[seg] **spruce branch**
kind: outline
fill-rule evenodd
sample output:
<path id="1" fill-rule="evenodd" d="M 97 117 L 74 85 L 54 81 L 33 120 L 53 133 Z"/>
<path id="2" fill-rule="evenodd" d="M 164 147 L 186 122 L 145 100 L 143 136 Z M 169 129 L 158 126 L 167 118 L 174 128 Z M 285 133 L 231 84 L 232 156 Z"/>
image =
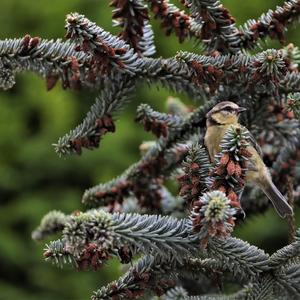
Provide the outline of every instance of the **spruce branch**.
<path id="1" fill-rule="evenodd" d="M 271 91 L 277 92 L 278 87 L 281 80 L 283 80 L 285 75 L 287 74 L 288 68 L 287 62 L 283 59 L 283 53 L 274 49 L 270 49 L 256 55 L 253 60 L 252 65 L 252 76 L 253 84 L 258 84 L 258 86 L 263 83 L 264 88 L 271 89 Z"/>
<path id="2" fill-rule="evenodd" d="M 25 71 L 32 71 L 46 78 L 47 88 L 49 90 L 54 87 L 58 79 L 61 79 L 64 88 L 69 88 L 78 89 L 81 85 L 90 86 L 95 85 L 95 79 L 90 76 L 87 76 L 86 69 L 90 61 L 90 56 L 80 51 L 78 52 L 74 50 L 74 43 L 70 42 L 64 42 L 59 39 L 55 41 L 51 40 L 44 40 L 37 37 L 31 37 L 27 34 L 24 38 L 18 39 L 7 39 L 0 42 L 0 87 L 4 89 L 10 89 L 14 84 L 16 74 Z"/>
<path id="3" fill-rule="evenodd" d="M 63 231 L 63 240 L 65 243 L 65 248 L 76 257 L 80 257 L 89 245 L 95 245 L 105 254 L 107 259 L 111 255 L 115 255 L 115 249 L 119 249 L 125 246 L 129 247 L 133 253 L 158 253 L 161 257 L 181 262 L 185 257 L 196 250 L 195 236 L 191 235 L 187 226 L 188 219 L 177 220 L 171 217 L 165 217 L 154 215 L 122 214 L 118 213 L 110 214 L 100 210 L 93 210 L 86 213 L 81 213 L 76 216 L 72 216 L 65 224 Z M 181 253 L 181 255 L 176 254 Z"/>
<path id="4" fill-rule="evenodd" d="M 292 67 L 292 61 L 285 58 L 283 50 L 268 49 L 268 50 L 258 53 L 252 56 L 246 54 L 224 55 L 209 56 L 207 55 L 199 55 L 192 53 L 179 51 L 176 57 L 178 60 L 186 63 L 190 69 L 192 79 L 195 84 L 200 86 L 204 85 L 209 87 L 210 93 L 214 93 L 220 86 L 224 84 L 232 87 L 237 84 L 236 88 L 241 88 L 252 94 L 255 86 L 255 93 L 270 90 L 276 93 L 279 88 L 287 88 L 287 86 L 295 87 L 299 87 L 299 82 L 297 77 L 294 73 L 293 69 L 289 71 Z M 257 83 L 259 83 L 259 90 L 257 84 Z"/>
<path id="5" fill-rule="evenodd" d="M 172 300 L 176 299 L 181 300 L 188 299 L 188 294 L 186 290 L 181 287 L 176 287 L 174 288 L 169 290 L 162 298 L 162 300 Z"/>
<path id="6" fill-rule="evenodd" d="M 56 240 L 47 245 L 44 253 L 45 260 L 57 265 L 58 267 L 62 268 L 66 264 L 70 264 L 77 269 L 81 270 L 85 270 L 90 269 L 97 270 L 102 267 L 103 263 L 108 259 L 106 250 L 105 251 L 95 243 L 91 243 L 84 246 L 80 252 L 74 252 L 74 249 L 63 240 Z"/>
<path id="7" fill-rule="evenodd" d="M 151 24 L 148 22 L 150 21 L 145 21 L 143 31 L 143 35 L 139 43 L 139 47 L 141 52 L 142 52 L 144 57 L 149 57 L 153 56 L 156 52 L 156 48 L 154 42 L 154 33 Z"/>
<path id="8" fill-rule="evenodd" d="M 46 214 L 42 219 L 40 224 L 32 233 L 32 238 L 35 240 L 42 240 L 48 237 L 48 236 L 62 231 L 69 217 L 63 213 L 59 211 L 54 210 Z"/>
<path id="9" fill-rule="evenodd" d="M 297 72 L 300 61 L 300 55 L 299 48 L 295 46 L 294 45 L 293 43 L 289 43 L 285 48 L 284 46 L 282 50 L 283 54 L 283 57 L 289 61 L 290 62 L 290 66 L 289 70 Z"/>
<path id="10" fill-rule="evenodd" d="M 143 216 L 126 214 L 115 214 L 111 215 L 100 211 L 90 211 L 92 212 L 78 214 L 77 216 L 72 216 L 65 226 L 63 233 L 63 242 L 58 241 L 48 247 L 44 255 L 49 260 L 60 263 L 64 260 L 72 258 L 81 269 L 91 266 L 96 269 L 101 266 L 103 259 L 116 254 L 115 248 L 127 246 L 135 252 L 156 253 L 165 260 L 166 265 L 171 266 L 170 260 L 179 265 L 179 268 L 189 263 L 185 260 L 189 254 L 195 253 L 196 249 L 197 241 L 196 237 L 190 234 L 186 225 L 187 220 L 177 220 L 169 217 L 149 216 Z M 214 239 L 209 245 L 208 250 L 208 255 L 223 262 L 225 261 L 224 265 L 236 276 L 252 276 L 256 272 L 267 271 L 267 261 L 268 257 L 263 251 L 259 250 L 255 247 L 236 239 L 229 238 L 224 241 Z M 207 260 L 202 262 L 202 267 L 209 268 L 217 262 Z M 242 269 L 236 268 L 237 263 Z M 183 253 L 177 257 L 176 253 Z"/>
<path id="11" fill-rule="evenodd" d="M 288 94 L 298 92 L 300 92 L 300 78 L 299 73 L 295 72 L 291 72 L 293 73 L 288 73 L 280 83 L 280 89 L 281 89 L 283 93 Z"/>
<path id="12" fill-rule="evenodd" d="M 181 186 L 180 190 L 179 195 L 182 196 L 188 207 L 194 202 L 198 200 L 199 198 L 208 188 L 206 183 L 209 173 L 211 167 L 208 155 L 205 149 L 197 143 L 189 147 L 188 153 L 185 159 L 182 164 L 183 170 L 183 174 L 177 178 Z"/>
<path id="13" fill-rule="evenodd" d="M 267 275 L 263 275 L 254 281 L 253 285 L 246 289 L 244 296 L 245 296 L 245 299 L 253 300 L 258 299 L 258 300 L 262 300 L 267 299 L 265 300 L 270 300 L 274 299 L 275 293 L 274 293 L 276 285 L 276 283 L 272 275 L 268 274 Z M 236 300 L 240 300 L 238 292 L 237 295 Z"/>
<path id="14" fill-rule="evenodd" d="M 235 277 L 239 276 L 241 280 L 242 279 L 253 278 L 264 272 L 269 270 L 269 255 L 262 250 L 254 246 L 248 244 L 248 243 L 236 238 L 229 237 L 225 240 L 219 239 L 211 239 L 208 245 L 207 250 L 209 256 L 222 261 L 224 266 L 233 273 Z"/>
<path id="15" fill-rule="evenodd" d="M 11 89 L 15 84 L 15 77 L 12 69 L 9 65 L 2 62 L 3 59 L 1 59 L 0 62 L 0 88 L 4 90 L 5 91 Z"/>
<path id="16" fill-rule="evenodd" d="M 207 48 L 207 50 L 211 52 L 216 51 L 224 52 L 235 53 L 240 51 L 239 46 L 241 42 L 239 31 L 235 25 L 235 19 L 231 16 L 229 11 L 222 5 L 220 1 L 216 0 L 187 0 L 183 1 L 189 8 L 192 16 L 197 24 L 201 24 L 201 30 L 199 34 L 202 41 Z"/>
<path id="17" fill-rule="evenodd" d="M 47 244 L 43 254 L 45 258 L 45 260 L 57 265 L 57 266 L 61 268 L 66 264 L 70 264 L 76 267 L 77 267 L 77 263 L 75 257 L 66 249 L 65 244 L 64 242 L 60 240 L 55 240 L 57 241 L 52 241 L 48 244 Z"/>
<path id="18" fill-rule="evenodd" d="M 287 107 L 288 111 L 294 112 L 293 113 L 296 119 L 298 119 L 300 123 L 300 93 L 292 93 L 294 94 L 289 94 L 288 97 Z"/>
<path id="19" fill-rule="evenodd" d="M 138 70 L 141 62 L 132 48 L 122 40 L 106 32 L 95 24 L 83 16 L 76 13 L 74 13 L 67 16 L 66 23 L 67 34 L 66 37 L 75 40 L 78 46 L 76 49 L 92 54 L 96 65 L 100 73 L 104 73 L 110 72 L 112 67 L 116 68 L 119 72 L 124 73 L 124 72 L 132 75 Z"/>
<path id="20" fill-rule="evenodd" d="M 235 224 L 235 218 L 234 216 L 237 212 L 236 208 L 231 205 L 231 201 L 223 192 L 219 191 L 211 191 L 213 192 L 208 192 L 202 195 L 198 200 L 193 203 L 193 208 L 190 216 L 192 223 L 193 229 L 195 232 L 199 232 L 199 236 L 200 242 L 202 247 L 206 247 L 210 239 L 210 238 L 217 237 L 223 239 L 229 237 L 231 233 Z"/>
<path id="21" fill-rule="evenodd" d="M 97 210 L 86 213 L 80 213 L 77 215 L 71 217 L 65 224 L 63 231 L 63 239 L 66 244 L 66 248 L 76 256 L 81 253 L 85 246 L 91 243 L 96 243 L 100 246 L 107 250 L 112 248 L 113 237 L 114 233 L 113 228 L 113 222 L 110 214 L 106 213 L 103 211 L 95 211 Z"/>
<path id="22" fill-rule="evenodd" d="M 276 272 L 276 275 L 277 283 L 282 286 L 280 287 L 285 291 L 283 292 L 288 293 L 289 297 L 293 299 L 296 299 L 300 297 L 300 283 L 299 285 L 300 279 L 300 264 L 295 263 L 288 267 L 284 269 L 280 269 L 280 270 Z"/>
<path id="23" fill-rule="evenodd" d="M 113 203 L 122 203 L 124 199 L 129 196 L 132 189 L 132 183 L 127 179 L 130 174 L 136 165 L 134 165 L 129 168 L 122 174 L 116 178 L 106 183 L 97 185 L 85 191 L 82 198 L 82 202 L 90 207 L 95 207 L 106 206 Z"/>
<path id="24" fill-rule="evenodd" d="M 183 91 L 193 99 L 196 100 L 202 100 L 207 93 L 203 87 L 198 87 L 195 83 L 191 81 L 191 71 L 186 63 L 182 62 L 175 58 L 169 58 L 165 59 L 161 58 L 153 59 L 148 58 L 144 58 L 143 61 L 144 62 L 142 71 L 139 74 L 150 83 L 159 84 L 175 92 L 181 93 Z"/>
<path id="25" fill-rule="evenodd" d="M 177 274 L 192 267 L 193 273 L 202 272 L 208 273 L 217 267 L 222 269 L 222 265 L 214 259 L 198 260 L 200 259 L 187 259 L 180 263 L 172 261 L 164 260 L 159 256 L 146 255 L 142 258 L 123 276 L 119 280 L 115 281 L 95 292 L 91 299 L 122 299 L 126 298 L 133 299 L 143 296 L 146 290 L 154 290 L 159 295 L 166 293 L 161 299 L 182 299 L 179 296 L 181 296 L 185 299 L 233 299 L 237 300 L 244 299 L 266 299 L 267 296 L 271 297 L 274 281 L 271 276 L 263 276 L 262 279 L 254 279 L 254 283 L 247 286 L 235 293 L 227 296 L 217 295 L 196 296 L 188 297 L 188 293 L 182 288 L 178 288 L 170 289 L 176 282 Z M 238 279 L 240 272 L 235 272 Z M 164 276 L 166 280 L 161 280 Z"/>
<path id="26" fill-rule="evenodd" d="M 193 277 L 198 278 L 199 274 L 205 274 L 205 275 L 213 277 L 215 274 L 212 273 L 221 273 L 227 270 L 223 268 L 222 262 L 219 261 L 213 258 L 197 258 L 192 257 L 185 260 L 183 265 L 178 267 L 180 271 L 185 271 L 186 273 L 179 272 L 184 276 L 186 275 L 190 275 Z"/>
<path id="27" fill-rule="evenodd" d="M 186 63 L 190 69 L 191 74 L 190 76 L 192 80 L 196 85 L 201 86 L 208 86 L 212 94 L 217 90 L 219 86 L 223 83 L 229 84 L 232 80 L 238 73 L 242 80 L 246 77 L 249 72 L 247 68 L 251 61 L 251 57 L 244 55 L 240 54 L 232 55 L 217 55 L 216 57 L 205 55 L 199 55 L 187 52 L 179 51 L 176 56 L 177 59 Z"/>
<path id="28" fill-rule="evenodd" d="M 56 241 L 47 246 L 44 256 L 49 260 L 60 265 L 69 262 L 81 269 L 91 268 L 98 269 L 110 255 L 117 255 L 116 248 L 121 257 L 128 257 L 128 253 L 158 253 L 159 262 L 151 258 L 149 264 L 149 255 L 145 255 L 146 263 L 141 260 L 137 265 L 143 269 L 138 272 L 131 270 L 118 281 L 114 282 L 94 293 L 95 297 L 101 295 L 109 298 L 110 293 L 116 293 L 124 296 L 123 292 L 143 291 L 148 288 L 154 271 L 155 275 L 168 274 L 168 280 L 164 284 L 170 283 L 169 279 L 172 274 L 191 268 L 195 271 L 203 269 L 206 274 L 211 268 L 215 271 L 217 267 L 223 272 L 227 269 L 241 282 L 250 278 L 253 282 L 253 289 L 239 291 L 236 295 L 249 295 L 245 298 L 235 298 L 233 294 L 232 299 L 266 299 L 261 295 L 271 295 L 275 283 L 274 278 L 267 275 L 260 277 L 258 275 L 271 271 L 270 267 L 276 270 L 276 284 L 289 286 L 294 292 L 298 289 L 297 281 L 298 275 L 296 267 L 291 262 L 295 261 L 297 266 L 297 260 L 290 260 L 286 268 L 278 268 L 278 260 L 281 265 L 288 263 L 282 260 L 286 253 L 292 258 L 295 254 L 295 250 L 300 247 L 287 247 L 270 258 L 261 250 L 241 240 L 230 237 L 224 240 L 216 239 L 211 239 L 207 249 L 207 259 L 202 260 L 189 258 L 189 255 L 195 255 L 199 241 L 197 237 L 189 232 L 188 219 L 178 220 L 169 217 L 165 217 L 130 214 L 109 214 L 102 211 L 91 211 L 73 216 L 66 222 L 62 241 Z M 166 291 L 158 289 L 158 293 Z M 147 274 L 146 278 L 142 274 Z M 124 252 L 125 248 L 129 249 Z"/>
<path id="29" fill-rule="evenodd" d="M 266 110 L 264 113 L 265 122 L 263 122 L 265 125 L 263 132 L 265 136 L 264 138 L 266 143 L 271 140 L 267 136 L 271 131 L 274 136 L 272 139 L 272 143 L 274 146 L 274 152 L 277 152 L 279 147 L 284 143 L 293 143 L 297 137 L 299 133 L 299 121 L 294 118 L 293 112 L 288 111 L 285 105 L 281 103 L 274 101 L 269 102 Z M 262 123 L 262 120 L 259 121 L 255 121 L 257 125 L 260 121 L 259 127 Z M 285 97 L 280 101 L 286 101 Z"/>
<path id="30" fill-rule="evenodd" d="M 136 117 L 136 121 L 143 124 L 145 131 L 151 131 L 158 137 L 162 136 L 165 138 L 170 134 L 175 131 L 182 126 L 184 120 L 177 116 L 173 116 L 155 111 L 147 104 L 142 104 L 138 106 Z"/>
<path id="31" fill-rule="evenodd" d="M 155 49 L 153 32 L 151 26 L 149 22 L 148 9 L 143 0 L 138 0 L 130 1 L 118 0 L 114 0 L 109 4 L 114 7 L 113 14 L 114 25 L 117 26 L 122 27 L 122 31 L 118 36 L 129 44 L 138 54 L 146 57 L 151 56 L 155 53 Z"/>
<path id="32" fill-rule="evenodd" d="M 162 257 L 163 257 L 180 262 L 188 255 L 196 250 L 195 236 L 191 236 L 187 224 L 188 220 L 186 219 L 176 220 L 175 218 L 152 215 L 143 215 L 117 214 L 113 214 L 113 219 L 115 223 L 115 232 L 118 236 L 121 243 L 130 242 L 143 252 L 148 253 L 154 251 Z"/>
<path id="33" fill-rule="evenodd" d="M 296 163 L 299 158 L 300 148 L 300 135 L 299 124 L 297 121 L 296 126 L 297 126 L 295 131 L 288 141 L 286 141 L 286 145 L 281 148 L 279 152 L 277 157 L 272 166 L 272 170 L 277 179 L 276 181 L 280 182 L 281 179 L 284 178 L 289 175 L 294 176 L 295 169 Z"/>
<path id="34" fill-rule="evenodd" d="M 50 242 L 50 244 L 46 246 L 44 253 L 45 260 L 50 262 L 56 265 L 61 268 L 66 264 L 70 264 L 77 269 L 81 270 L 85 270 L 90 269 L 96 270 L 102 267 L 103 263 L 109 258 L 109 255 L 107 249 L 104 249 L 103 244 L 100 248 L 96 243 L 90 243 L 83 246 L 81 250 L 75 249 L 68 243 L 63 239 Z"/>
<path id="35" fill-rule="evenodd" d="M 119 80 L 114 81 L 110 80 L 106 80 L 104 89 L 93 105 L 80 125 L 58 140 L 57 144 L 55 144 L 55 151 L 60 155 L 64 155 L 74 153 L 81 154 L 83 148 L 92 149 L 98 147 L 102 136 L 109 132 L 115 132 L 115 127 L 112 116 L 114 114 L 129 102 L 129 94 L 134 90 L 134 85 L 132 81 L 120 76 Z"/>
<path id="36" fill-rule="evenodd" d="M 286 175 L 294 176 L 297 158 L 298 138 L 300 134 L 299 129 L 299 121 L 294 118 L 293 113 L 287 110 L 284 104 L 287 100 L 285 95 L 280 103 L 274 100 L 274 98 L 261 99 L 256 105 L 263 107 L 257 109 L 255 105 L 255 113 L 251 113 L 252 117 L 253 134 L 254 134 L 262 147 L 264 159 L 272 164 L 273 180 L 283 193 L 286 191 Z M 264 107 L 263 105 L 264 101 L 268 101 L 267 107 Z M 245 198 L 249 198 L 247 193 Z M 264 205 L 262 206 L 266 207 L 269 205 Z M 252 205 L 251 211 L 254 207 Z"/>
<path id="37" fill-rule="evenodd" d="M 240 28 L 240 32 L 242 41 L 241 47 L 247 49 L 253 48 L 258 44 L 259 40 L 269 37 L 273 39 L 278 39 L 281 43 L 285 43 L 285 38 L 284 34 L 289 24 L 296 20 L 297 21 L 299 20 L 300 10 L 300 4 L 298 0 L 289 0 L 284 2 L 283 6 L 278 6 L 274 11 L 270 9 L 267 13 L 263 13 L 258 20 L 249 20 Z"/>
<path id="38" fill-rule="evenodd" d="M 21 55 L 22 48 L 25 39 L 1 41 L 0 46 L 1 68 L 3 80 L 8 80 L 8 84 L 12 80 L 9 69 L 18 72 L 28 70 L 36 72 L 47 78 L 47 85 L 49 90 L 54 86 L 58 79 L 61 79 L 64 87 L 78 88 L 82 86 L 88 86 L 92 87 L 98 84 L 106 74 L 101 71 L 101 67 L 106 68 L 107 64 L 98 64 L 90 53 L 85 53 L 76 48 L 74 42 L 49 41 L 41 40 L 29 53 L 25 52 Z M 131 75 L 140 78 L 161 83 L 171 89 L 177 91 L 185 91 L 196 99 L 203 94 L 194 84 L 190 82 L 189 72 L 182 64 L 178 64 L 175 59 L 142 59 L 132 53 L 133 50 L 121 40 L 114 41 L 118 38 L 112 38 L 111 47 L 119 41 L 122 47 L 124 46 L 128 51 L 132 65 L 124 67 Z M 117 54 L 113 57 L 119 57 Z M 109 75 L 114 76 L 114 74 Z"/>
<path id="39" fill-rule="evenodd" d="M 110 215 L 102 211 L 91 211 L 87 213 L 79 213 L 71 217 L 65 224 L 63 231 L 63 236 L 62 240 L 64 244 L 64 250 L 75 258 L 79 269 L 85 270 L 91 268 L 96 270 L 102 267 L 103 263 L 109 259 L 115 253 L 113 243 L 114 238 L 113 223 Z"/>
<path id="40" fill-rule="evenodd" d="M 270 278 L 266 278 L 260 282 L 256 282 L 255 284 L 249 284 L 239 291 L 235 293 L 227 295 L 217 294 L 211 294 L 195 296 L 189 296 L 187 292 L 184 288 L 180 287 L 176 287 L 168 291 L 162 298 L 162 300 L 271 300 L 273 296 L 273 292 L 272 290 L 273 286 L 273 282 Z"/>
<path id="41" fill-rule="evenodd" d="M 190 16 L 181 11 L 173 4 L 169 3 L 169 0 L 147 0 L 150 4 L 150 8 L 153 12 L 156 18 L 161 19 L 162 22 L 160 27 L 165 28 L 166 35 L 170 35 L 174 31 L 176 35 L 181 43 L 191 34 L 197 30 L 197 26 L 190 26 L 193 22 Z"/>
<path id="42" fill-rule="evenodd" d="M 247 275 L 240 276 L 240 272 L 244 272 L 244 270 L 240 271 L 236 272 L 233 267 L 230 263 L 224 264 L 223 258 L 219 259 L 212 254 L 212 256 L 209 252 L 205 254 L 215 258 L 189 258 L 184 261 L 184 265 L 178 267 L 178 271 L 183 277 L 199 279 L 200 274 L 207 276 L 210 280 L 215 281 L 218 275 L 230 277 L 229 280 L 239 284 L 243 286 L 247 280 L 248 285 L 241 290 L 234 294 L 229 296 L 238 300 L 240 297 L 249 295 L 252 291 L 254 292 L 258 290 L 258 286 L 271 274 L 267 274 L 263 270 L 261 278 L 257 276 L 251 278 Z M 225 261 L 227 259 L 225 255 L 224 257 Z M 275 283 L 274 281 L 271 283 Z"/>
<path id="43" fill-rule="evenodd" d="M 114 281 L 93 293 L 92 300 L 109 299 L 135 299 L 145 295 L 150 290 L 159 295 L 169 288 L 174 286 L 174 280 L 171 280 L 172 275 L 168 274 L 172 268 L 173 263 L 169 261 L 169 265 L 164 261 L 161 260 L 161 258 L 150 255 L 144 255 L 135 265 L 129 269 L 129 271 L 116 281 Z"/>
<path id="44" fill-rule="evenodd" d="M 294 242 L 280 249 L 273 254 L 270 258 L 270 266 L 273 268 L 279 268 L 279 267 L 291 264 L 294 261 L 299 261 L 300 257 L 300 233 L 299 228 L 296 233 L 295 240 Z"/>

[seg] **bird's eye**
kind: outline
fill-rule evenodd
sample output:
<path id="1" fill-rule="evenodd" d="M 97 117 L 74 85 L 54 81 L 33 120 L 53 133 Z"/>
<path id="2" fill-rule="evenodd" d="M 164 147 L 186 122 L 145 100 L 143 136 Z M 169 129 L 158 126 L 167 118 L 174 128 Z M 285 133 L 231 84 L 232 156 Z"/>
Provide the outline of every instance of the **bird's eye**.
<path id="1" fill-rule="evenodd" d="M 227 107 L 225 107 L 224 110 L 230 112 L 234 111 L 233 110 L 233 108 L 229 106 Z"/>

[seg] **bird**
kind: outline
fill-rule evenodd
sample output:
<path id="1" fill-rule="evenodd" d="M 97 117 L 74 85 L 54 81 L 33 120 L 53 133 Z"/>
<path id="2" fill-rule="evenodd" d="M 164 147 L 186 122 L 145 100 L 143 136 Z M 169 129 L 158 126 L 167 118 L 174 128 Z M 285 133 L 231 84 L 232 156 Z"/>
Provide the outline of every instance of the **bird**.
<path id="1" fill-rule="evenodd" d="M 248 162 L 249 167 L 246 174 L 245 181 L 247 183 L 252 183 L 258 186 L 264 193 L 272 203 L 280 217 L 284 218 L 288 215 L 293 215 L 293 209 L 287 202 L 285 198 L 273 183 L 270 173 L 262 158 L 262 152 L 260 147 L 253 136 L 249 131 L 249 144 L 246 149 L 251 155 Z M 227 130 L 232 126 L 236 128 L 246 128 L 239 123 L 239 119 L 240 113 L 246 111 L 246 108 L 242 107 L 235 103 L 230 101 L 223 101 L 214 106 L 206 115 L 206 131 L 204 139 L 204 143 L 208 151 L 211 162 L 214 163 L 215 155 L 221 151 L 220 145 Z"/>

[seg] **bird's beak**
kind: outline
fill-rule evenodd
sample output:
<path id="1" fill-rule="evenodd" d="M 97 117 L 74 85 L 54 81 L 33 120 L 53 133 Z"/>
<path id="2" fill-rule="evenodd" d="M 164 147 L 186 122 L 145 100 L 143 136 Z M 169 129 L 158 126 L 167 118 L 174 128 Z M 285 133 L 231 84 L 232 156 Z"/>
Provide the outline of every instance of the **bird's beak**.
<path id="1" fill-rule="evenodd" d="M 240 106 L 237 110 L 238 114 L 239 113 L 243 112 L 247 110 L 247 108 L 241 107 Z"/>

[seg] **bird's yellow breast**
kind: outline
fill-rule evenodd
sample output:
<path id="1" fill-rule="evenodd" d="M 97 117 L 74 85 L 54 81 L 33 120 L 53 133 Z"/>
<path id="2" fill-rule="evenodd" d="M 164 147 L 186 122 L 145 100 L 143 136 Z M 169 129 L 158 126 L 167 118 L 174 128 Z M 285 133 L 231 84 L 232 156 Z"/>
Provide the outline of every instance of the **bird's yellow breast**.
<path id="1" fill-rule="evenodd" d="M 205 146 L 206 146 L 210 156 L 211 161 L 214 162 L 214 158 L 217 153 L 220 152 L 221 148 L 220 149 L 220 144 L 223 139 L 226 132 L 229 128 L 229 127 L 233 125 L 216 125 L 212 126 L 208 126 L 205 137 Z"/>

